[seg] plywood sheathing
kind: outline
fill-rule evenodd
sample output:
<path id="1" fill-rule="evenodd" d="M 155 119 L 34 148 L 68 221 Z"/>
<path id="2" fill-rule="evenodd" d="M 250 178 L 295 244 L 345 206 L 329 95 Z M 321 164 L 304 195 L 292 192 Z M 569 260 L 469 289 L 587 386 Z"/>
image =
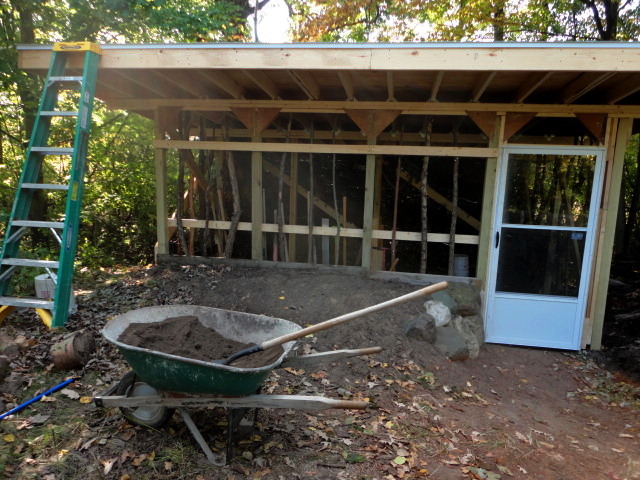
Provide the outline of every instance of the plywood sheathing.
<path id="1" fill-rule="evenodd" d="M 252 136 L 260 135 L 273 121 L 282 110 L 278 108 L 232 108 L 231 110 L 242 123 L 252 132 Z"/>
<path id="2" fill-rule="evenodd" d="M 345 109 L 345 112 L 349 117 L 361 130 L 367 138 L 375 138 L 403 112 L 400 110 L 359 110 Z"/>
<path id="3" fill-rule="evenodd" d="M 607 114 L 602 114 L 594 113 L 596 114 L 577 113 L 576 116 L 581 122 L 589 131 L 596 139 L 601 145 L 604 143 L 607 117 Z"/>
<path id="4" fill-rule="evenodd" d="M 484 112 L 466 111 L 467 114 L 489 139 L 492 139 L 495 132 L 496 123 L 498 118 L 496 112 Z"/>
<path id="5" fill-rule="evenodd" d="M 531 112 L 519 113 L 514 113 L 508 112 L 505 116 L 504 136 L 503 141 L 506 142 L 514 135 L 531 120 L 536 117 L 536 113 Z"/>

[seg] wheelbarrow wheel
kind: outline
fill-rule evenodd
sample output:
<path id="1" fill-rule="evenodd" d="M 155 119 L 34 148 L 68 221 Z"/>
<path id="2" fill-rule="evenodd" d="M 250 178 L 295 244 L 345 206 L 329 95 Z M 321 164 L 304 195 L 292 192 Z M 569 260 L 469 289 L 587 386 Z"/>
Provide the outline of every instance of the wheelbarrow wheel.
<path id="1" fill-rule="evenodd" d="M 158 428 L 165 424 L 171 417 L 174 413 L 174 409 L 162 406 L 146 406 L 142 407 L 119 407 L 124 417 L 133 424 L 154 428 Z M 122 396 L 133 397 L 157 395 L 159 393 L 157 389 L 145 383 L 138 378 L 134 371 L 130 371 L 121 379 L 116 390 L 116 394 Z"/>

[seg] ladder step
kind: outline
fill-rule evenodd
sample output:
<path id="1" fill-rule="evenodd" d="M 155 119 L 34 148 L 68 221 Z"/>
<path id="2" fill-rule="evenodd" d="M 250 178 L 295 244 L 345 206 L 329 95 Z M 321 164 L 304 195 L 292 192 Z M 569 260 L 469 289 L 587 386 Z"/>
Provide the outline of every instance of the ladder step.
<path id="1" fill-rule="evenodd" d="M 79 112 L 77 111 L 41 111 L 39 116 L 54 117 L 74 117 L 78 116 Z"/>
<path id="2" fill-rule="evenodd" d="M 48 79 L 49 83 L 62 82 L 82 82 L 84 77 L 80 76 L 49 76 Z"/>
<path id="3" fill-rule="evenodd" d="M 42 228 L 56 228 L 60 229 L 64 228 L 64 222 L 39 221 L 25 220 L 13 220 L 12 225 L 15 226 L 33 227 Z"/>
<path id="4" fill-rule="evenodd" d="M 31 148 L 31 152 L 35 152 L 42 153 L 45 155 L 71 155 L 74 153 L 74 149 L 71 147 L 57 147 L 35 146 Z"/>
<path id="5" fill-rule="evenodd" d="M 22 188 L 31 189 L 54 190 L 68 190 L 70 185 L 64 184 L 50 184 L 28 183 L 22 183 Z"/>
<path id="6" fill-rule="evenodd" d="M 0 264 L 5 265 L 13 265 L 23 267 L 31 267 L 52 268 L 56 269 L 59 268 L 59 261 L 43 260 L 30 259 L 18 258 L 7 258 L 0 261 Z"/>
<path id="7" fill-rule="evenodd" d="M 54 302 L 51 300 L 43 299 L 35 297 L 22 297 L 0 296 L 0 305 L 3 305 L 19 307 L 35 308 L 51 310 L 53 309 Z"/>

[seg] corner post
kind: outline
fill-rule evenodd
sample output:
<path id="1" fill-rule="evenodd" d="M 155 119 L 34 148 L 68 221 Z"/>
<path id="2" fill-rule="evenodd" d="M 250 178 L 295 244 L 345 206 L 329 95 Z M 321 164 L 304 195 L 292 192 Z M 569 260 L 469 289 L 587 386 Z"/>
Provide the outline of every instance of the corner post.
<path id="1" fill-rule="evenodd" d="M 168 224 L 167 191 L 167 150 L 163 148 L 154 148 L 155 185 L 156 213 L 156 229 L 157 243 L 154 254 L 154 259 L 157 263 L 157 255 L 165 255 L 169 253 Z M 154 116 L 154 122 L 155 138 L 158 140 L 163 140 L 164 131 L 158 109 Z"/>
<path id="2" fill-rule="evenodd" d="M 366 159 L 365 184 L 363 224 L 362 253 L 362 267 L 368 270 L 371 270 L 372 232 L 373 225 L 374 203 L 375 184 L 376 162 L 376 154 L 367 154 Z M 376 145 L 376 136 L 369 136 L 367 140 L 367 145 Z"/>

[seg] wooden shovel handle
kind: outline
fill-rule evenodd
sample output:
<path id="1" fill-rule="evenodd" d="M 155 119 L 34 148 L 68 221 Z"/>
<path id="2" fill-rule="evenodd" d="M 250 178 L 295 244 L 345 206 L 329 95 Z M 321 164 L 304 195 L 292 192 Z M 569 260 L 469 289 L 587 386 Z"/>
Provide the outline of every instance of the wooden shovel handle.
<path id="1" fill-rule="evenodd" d="M 263 350 L 289 342 L 313 333 L 327 329 L 360 317 L 372 313 L 428 295 L 447 288 L 448 282 L 440 282 L 410 293 L 369 307 L 334 318 L 300 330 L 292 333 L 288 334 L 263 342 L 259 346 Z"/>

